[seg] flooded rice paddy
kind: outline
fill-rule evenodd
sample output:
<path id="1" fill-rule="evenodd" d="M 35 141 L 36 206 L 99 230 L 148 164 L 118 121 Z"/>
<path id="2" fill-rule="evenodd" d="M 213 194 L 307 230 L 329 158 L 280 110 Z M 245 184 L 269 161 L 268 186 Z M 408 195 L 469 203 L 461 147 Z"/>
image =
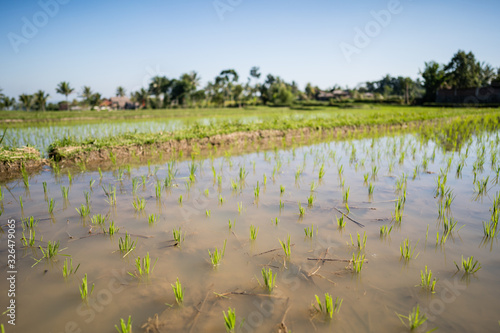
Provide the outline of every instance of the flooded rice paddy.
<path id="1" fill-rule="evenodd" d="M 448 151 L 413 134 L 313 143 L 242 154 L 235 149 L 226 151 L 222 157 L 183 159 L 141 166 L 123 166 L 107 171 L 52 170 L 48 168 L 36 175 L 2 184 L 2 225 L 0 261 L 7 272 L 7 219 L 15 219 L 17 281 L 16 288 L 16 326 L 6 325 L 7 332 L 113 332 L 121 320 L 131 316 L 133 330 L 137 332 L 222 332 L 226 330 L 223 311 L 234 309 L 236 332 L 409 332 L 407 315 L 416 307 L 429 319 L 418 328 L 423 332 L 436 328 L 441 332 L 498 332 L 500 296 L 500 264 L 497 236 L 485 237 L 485 229 L 496 230 L 499 205 L 499 136 L 497 132 L 481 134 Z M 464 273 L 461 256 L 478 261 L 475 273 Z M 421 273 L 426 268 L 432 272 L 430 287 L 421 287 Z M 325 292 L 333 297 L 332 314 L 325 312 Z M 265 286 L 262 270 L 271 271 L 276 281 Z M 177 300 L 174 292 L 177 280 L 184 297 Z M 63 268 L 71 259 L 73 267 L 63 277 Z M 7 279 L 1 279 L 1 290 L 8 290 Z M 148 254 L 150 259 L 149 276 L 144 259 Z M 6 297 L 2 296 L 2 313 L 7 305 Z M 88 287 L 81 285 L 86 276 Z M 57 243 L 58 249 L 49 251 Z"/>

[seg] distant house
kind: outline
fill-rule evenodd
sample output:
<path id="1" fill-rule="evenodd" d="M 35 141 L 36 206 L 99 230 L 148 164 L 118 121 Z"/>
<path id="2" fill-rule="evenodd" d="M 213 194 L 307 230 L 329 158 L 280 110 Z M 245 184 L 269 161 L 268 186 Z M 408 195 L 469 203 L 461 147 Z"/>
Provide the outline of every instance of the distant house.
<path id="1" fill-rule="evenodd" d="M 474 104 L 479 104 L 500 103 L 500 86 L 488 86 L 486 87 L 477 88 L 455 89 L 438 89 L 436 96 L 436 103 Z"/>
<path id="2" fill-rule="evenodd" d="M 136 108 L 136 104 L 131 101 L 129 97 L 123 96 L 118 96 L 114 97 L 111 97 L 110 100 L 112 104 L 111 105 L 113 109 L 134 109 Z"/>
<path id="3" fill-rule="evenodd" d="M 332 99 L 350 98 L 352 96 L 351 95 L 348 90 L 344 90 L 336 89 L 337 90 L 327 91 L 320 91 L 317 96 L 316 99 L 320 101 L 328 101 Z"/>
<path id="4" fill-rule="evenodd" d="M 320 91 L 317 96 L 316 99 L 320 101 L 328 101 L 334 97 L 333 93 L 331 92 Z"/>

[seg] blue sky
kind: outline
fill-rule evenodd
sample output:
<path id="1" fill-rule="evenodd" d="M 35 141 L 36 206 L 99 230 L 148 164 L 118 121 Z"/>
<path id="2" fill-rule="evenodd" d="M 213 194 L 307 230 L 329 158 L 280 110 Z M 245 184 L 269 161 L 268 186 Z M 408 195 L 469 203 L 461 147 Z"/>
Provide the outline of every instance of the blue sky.
<path id="1" fill-rule="evenodd" d="M 426 61 L 448 62 L 457 50 L 473 51 L 477 58 L 496 67 L 500 66 L 500 36 L 498 32 L 499 0 L 454 1 L 406 0 L 359 0 L 355 1 L 319 0 L 300 1 L 296 0 L 187 0 L 181 1 L 159 0 L 130 1 L 58 0 L 25 0 L 21 1 L 2 1 L 0 13 L 0 87 L 6 95 L 13 96 L 42 89 L 50 94 L 52 103 L 64 97 L 55 93 L 55 86 L 62 81 L 69 81 L 79 94 L 84 84 L 105 96 L 112 96 L 120 84 L 130 92 L 146 85 L 153 75 L 165 75 L 170 78 L 194 70 L 201 74 L 203 84 L 215 77 L 223 69 L 234 68 L 245 81 L 252 66 L 259 66 L 264 76 L 271 73 L 290 81 L 295 80 L 302 89 L 308 81 L 325 89 L 334 85 L 354 87 L 360 82 L 376 80 L 387 74 L 417 78 Z M 383 14 L 378 24 L 373 13 Z"/>

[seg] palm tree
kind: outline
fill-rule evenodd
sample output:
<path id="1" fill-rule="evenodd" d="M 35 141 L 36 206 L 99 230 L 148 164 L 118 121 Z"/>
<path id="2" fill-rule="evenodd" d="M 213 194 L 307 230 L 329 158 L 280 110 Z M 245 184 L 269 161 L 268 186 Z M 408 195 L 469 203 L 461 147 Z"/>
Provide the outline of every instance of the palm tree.
<path id="1" fill-rule="evenodd" d="M 39 110 L 44 111 L 45 111 L 47 101 L 50 96 L 49 94 L 45 94 L 45 92 L 41 90 L 39 90 L 34 94 L 35 102 L 36 103 Z"/>
<path id="2" fill-rule="evenodd" d="M 167 99 L 166 96 L 167 93 L 173 82 L 164 76 L 156 76 L 152 78 L 152 79 L 148 89 L 150 94 L 155 95 L 156 108 L 162 108 L 165 103 Z"/>
<path id="3" fill-rule="evenodd" d="M 75 91 L 74 90 L 74 89 L 70 87 L 69 82 L 68 82 L 62 81 L 64 82 L 60 82 L 56 89 L 56 92 L 60 94 L 65 95 L 66 99 L 66 103 L 68 110 L 70 109 L 68 101 L 68 96 Z"/>
<path id="4" fill-rule="evenodd" d="M 19 96 L 19 100 L 23 105 L 26 110 L 27 111 L 29 112 L 34 101 L 34 96 L 32 95 L 23 94 Z"/>
<path id="5" fill-rule="evenodd" d="M 93 93 L 90 87 L 91 86 L 84 86 L 83 85 L 82 90 L 80 97 L 83 98 L 83 103 L 88 105 L 90 104 L 90 100 Z"/>
<path id="6" fill-rule="evenodd" d="M 124 87 L 120 86 L 118 86 L 116 92 L 116 96 L 120 97 L 124 97 L 126 94 L 126 89 Z"/>
<path id="7" fill-rule="evenodd" d="M 142 90 L 137 91 L 134 93 L 134 97 L 135 101 L 139 103 L 140 108 L 148 108 L 149 106 L 149 93 L 146 89 L 142 88 L 140 89 Z"/>
<path id="8" fill-rule="evenodd" d="M 5 108 L 7 110 L 11 109 L 15 104 L 15 99 L 7 96 L 3 96 L 2 101 L 3 108 Z"/>

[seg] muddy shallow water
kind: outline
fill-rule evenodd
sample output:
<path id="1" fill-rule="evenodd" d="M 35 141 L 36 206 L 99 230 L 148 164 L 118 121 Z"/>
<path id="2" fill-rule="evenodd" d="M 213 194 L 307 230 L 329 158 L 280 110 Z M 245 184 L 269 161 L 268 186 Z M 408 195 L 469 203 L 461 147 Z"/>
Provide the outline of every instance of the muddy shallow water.
<path id="1" fill-rule="evenodd" d="M 229 150 L 224 157 L 172 162 L 169 169 L 175 174 L 170 187 L 163 186 L 170 164 L 129 167 L 100 173 L 71 171 L 71 182 L 65 169 L 56 175 L 51 168 L 31 177 L 28 191 L 21 179 L 2 184 L 2 206 L 0 244 L 0 262 L 7 276 L 7 219 L 16 219 L 16 327 L 7 324 L 8 317 L 1 316 L 7 332 L 113 332 L 120 319 L 132 317 L 134 331 L 167 332 L 221 332 L 225 330 L 223 312 L 234 307 L 239 332 L 275 332 L 284 324 L 290 331 L 389 332 L 408 332 L 396 313 L 406 315 L 418 304 L 428 318 L 423 330 L 498 332 L 500 288 L 498 240 L 484 240 L 483 221 L 490 222 L 494 199 L 500 188 L 497 177 L 498 133 L 475 137 L 459 151 L 445 152 L 431 142 L 421 142 L 417 136 L 408 134 L 382 138 L 329 142 L 243 154 Z M 458 224 L 444 243 L 436 244 L 436 232 L 443 233 L 443 223 L 437 208 L 444 199 L 436 196 L 436 179 L 445 173 L 454 198 L 445 216 Z M 314 310 L 315 294 L 323 299 L 326 292 L 343 299 L 341 310 L 330 319 Z M 127 274 L 135 272 L 135 259 L 147 254 L 157 263 L 150 277 L 141 279 Z M 23 218 L 35 216 L 36 247 L 22 246 Z M 434 295 L 420 288 L 420 272 L 426 265 L 438 280 Z M 395 200 L 403 194 L 395 185 L 407 175 L 405 204 L 401 223 L 395 222 Z M 478 259 L 482 268 L 474 274 L 465 275 L 455 267 L 463 256 Z M 106 215 L 105 229 L 112 222 L 121 229 L 113 237 L 103 233 L 102 227 L 91 222 L 91 217 L 97 214 Z M 272 293 L 265 292 L 261 271 L 263 266 L 277 273 L 276 286 Z M 117 245 L 127 231 L 138 246 L 124 257 Z M 79 287 L 85 274 L 95 287 L 86 304 L 80 297 Z M 210 262 L 208 250 L 221 249 L 227 239 L 225 256 L 215 270 Z M 60 241 L 60 254 L 50 259 L 41 259 L 49 241 Z M 406 238 L 417 249 L 409 261 L 401 259 L 400 245 Z M 185 293 L 183 305 L 177 306 L 171 286 L 179 278 Z M 365 254 L 366 261 L 359 273 L 354 273 L 350 261 L 354 253 Z M 67 254 L 79 270 L 65 279 L 61 272 Z M 486 194 L 478 194 L 474 184 L 474 170 L 478 181 L 489 176 Z M 291 256 L 287 261 L 280 244 L 289 234 L 291 239 Z M 85 192 L 89 193 L 90 215 L 82 218 L 75 208 L 86 205 Z M 336 219 L 341 217 L 341 211 L 363 227 L 346 218 L 346 226 L 339 230 Z M 171 231 L 180 227 L 184 240 L 176 246 Z M 357 233 L 367 236 L 366 248 L 357 249 Z M 137 212 L 132 203 L 137 198 L 146 200 L 145 209 Z M 389 236 L 381 237 L 379 228 L 384 225 L 394 226 Z M 116 203 L 112 204 L 104 192 L 116 187 Z M 250 240 L 250 226 L 259 227 L 256 239 Z M 52 198 L 55 202 L 54 212 L 49 215 L 47 202 Z M 304 229 L 313 225 L 314 237 L 306 237 Z M 8 289 L 7 280 L 2 278 L 0 285 L 3 294 Z M 69 188 L 68 200 L 63 198 L 61 186 Z M 342 196 L 349 189 L 348 212 Z M 157 214 L 157 222 L 148 224 L 149 214 Z M 8 298 L 2 295 L 2 309 L 6 309 Z M 367 194 L 370 182 L 374 187 L 373 195 Z M 463 160 L 464 166 L 459 176 L 456 171 Z M 346 260 L 320 262 L 319 258 Z M 158 184 L 162 185 L 160 197 L 155 191 Z M 190 180 L 190 169 L 195 169 L 194 180 Z M 299 203 L 305 209 L 302 217 L 299 212 Z M 325 175 L 319 179 L 321 165 Z M 307 205 L 311 194 L 314 203 Z M 48 184 L 44 194 L 43 182 Z"/>

